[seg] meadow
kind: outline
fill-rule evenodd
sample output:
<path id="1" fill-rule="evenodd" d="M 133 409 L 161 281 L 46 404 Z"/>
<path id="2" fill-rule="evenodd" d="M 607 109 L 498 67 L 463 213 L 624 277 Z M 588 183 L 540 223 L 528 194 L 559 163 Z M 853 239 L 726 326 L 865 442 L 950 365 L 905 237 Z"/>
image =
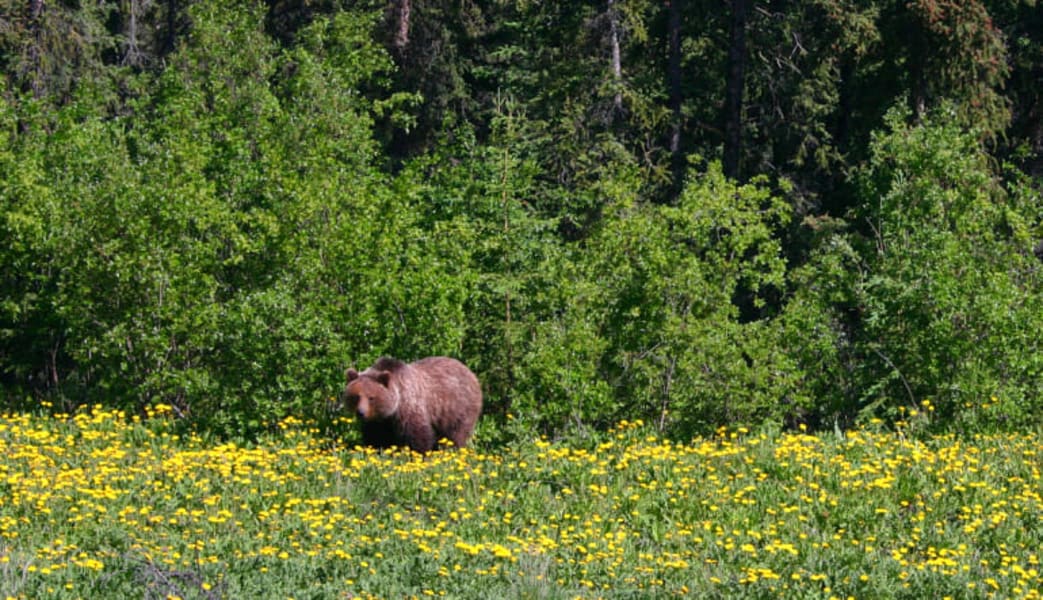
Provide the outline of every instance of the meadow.
<path id="1" fill-rule="evenodd" d="M 374 453 L 293 419 L 279 423 L 278 433 L 251 444 L 217 443 L 179 432 L 167 408 L 159 406 L 144 419 L 98 408 L 58 417 L 10 414 L 0 417 L 0 598 L 647 598 L 688 596 L 706 598 L 1039 598 L 1042 585 L 1039 560 L 1043 542 L 1042 447 L 1038 433 L 913 437 L 903 427 L 817 434 L 721 428 L 715 435 L 682 443 L 663 439 L 642 423 L 620 423 L 614 430 L 568 440 L 527 439 L 501 447 L 483 445 L 421 457 L 407 452 Z"/>

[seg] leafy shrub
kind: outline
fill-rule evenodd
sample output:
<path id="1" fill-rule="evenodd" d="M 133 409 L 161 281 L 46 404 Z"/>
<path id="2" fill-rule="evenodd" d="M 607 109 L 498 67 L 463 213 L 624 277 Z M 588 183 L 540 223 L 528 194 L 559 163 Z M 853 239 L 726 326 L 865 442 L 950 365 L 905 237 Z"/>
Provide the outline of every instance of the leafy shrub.
<path id="1" fill-rule="evenodd" d="M 15 108 L 27 132 L 5 140 L 2 154 L 4 228 L 9 240 L 1 281 L 11 293 L 3 305 L 2 370 L 9 387 L 61 397 L 67 405 L 98 401 L 136 411 L 160 401 L 222 433 L 249 433 L 288 414 L 315 416 L 338 390 L 345 362 L 369 360 L 383 353 L 450 352 L 461 344 L 465 277 L 457 267 L 464 249 L 449 236 L 418 229 L 413 208 L 392 196 L 389 179 L 373 166 L 372 101 L 356 93 L 390 67 L 390 61 L 370 38 L 374 16 L 344 13 L 332 20 L 318 20 L 301 34 L 301 45 L 282 53 L 263 34 L 262 10 L 212 5 L 195 5 L 191 38 L 156 78 L 142 74 L 144 94 L 133 100 L 134 114 L 115 119 L 74 104 L 57 112 L 34 116 L 32 103 Z M 380 110 L 394 110 L 392 99 Z"/>
<path id="2" fill-rule="evenodd" d="M 808 335 L 820 343 L 804 344 L 799 356 L 807 373 L 815 374 L 812 389 L 824 390 L 820 413 L 897 419 L 929 402 L 935 423 L 961 425 L 977 405 L 995 397 L 1009 426 L 1038 422 L 1036 405 L 1043 372 L 1038 333 L 1043 325 L 1043 281 L 1038 260 L 1032 253 L 1033 210 L 1038 211 L 1038 198 L 1025 186 L 1007 190 L 995 174 L 975 132 L 959 128 L 951 114 L 940 113 L 921 124 L 909 124 L 905 113 L 893 110 L 888 119 L 888 130 L 874 137 L 871 160 L 859 173 L 860 208 L 853 223 L 857 232 L 831 231 L 795 284 L 799 291 L 786 309 L 795 324 L 804 316 L 809 318 Z"/>
<path id="3" fill-rule="evenodd" d="M 590 241 L 579 262 L 587 297 L 571 308 L 577 313 L 567 316 L 572 322 L 592 322 L 603 339 L 598 367 L 616 395 L 612 409 L 585 416 L 600 423 L 621 418 L 643 418 L 681 435 L 727 423 L 749 423 L 779 416 L 789 410 L 782 400 L 795 394 L 792 364 L 779 348 L 771 321 L 755 315 L 767 293 L 783 284 L 785 267 L 775 230 L 789 218 L 788 207 L 759 181 L 740 186 L 724 178 L 718 164 L 711 164 L 705 172 L 692 174 L 677 206 L 644 205 L 625 197 L 611 206 L 602 227 Z M 749 304 L 755 317 L 742 318 L 739 303 Z"/>

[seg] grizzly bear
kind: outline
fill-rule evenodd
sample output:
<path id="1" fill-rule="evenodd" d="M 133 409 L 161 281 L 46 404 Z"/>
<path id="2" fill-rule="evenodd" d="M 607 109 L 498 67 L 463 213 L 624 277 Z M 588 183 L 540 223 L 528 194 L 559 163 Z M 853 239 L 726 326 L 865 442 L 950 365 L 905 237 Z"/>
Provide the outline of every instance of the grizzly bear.
<path id="1" fill-rule="evenodd" d="M 429 357 L 409 364 L 385 356 L 361 373 L 350 367 L 346 372 L 347 384 L 344 393 L 345 405 L 358 416 L 364 444 L 376 447 L 407 446 L 418 452 L 428 452 L 436 449 L 440 439 L 450 439 L 457 448 L 465 446 L 473 432 L 482 408 L 482 391 L 476 376 L 461 362 L 447 357 Z"/>

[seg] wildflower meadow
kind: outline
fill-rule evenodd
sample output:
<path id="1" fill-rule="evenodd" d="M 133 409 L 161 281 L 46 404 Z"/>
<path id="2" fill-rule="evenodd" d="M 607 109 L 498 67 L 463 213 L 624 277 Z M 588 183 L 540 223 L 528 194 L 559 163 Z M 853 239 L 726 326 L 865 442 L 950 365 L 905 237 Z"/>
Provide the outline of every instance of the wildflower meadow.
<path id="1" fill-rule="evenodd" d="M 421 456 L 406 451 L 376 452 L 355 446 L 292 418 L 281 423 L 276 434 L 250 444 L 210 442 L 194 435 L 180 435 L 164 406 L 142 419 L 99 408 L 55 417 L 8 414 L 0 418 L 0 598 L 654 598 L 658 597 L 913 598 L 1039 598 L 1042 585 L 1039 562 L 1043 536 L 1040 437 L 1036 434 L 912 437 L 897 429 L 822 433 L 719 429 L 716 435 L 683 443 L 660 438 L 645 424 L 623 422 L 610 431 L 560 442 L 536 438 L 498 447 L 484 445 Z"/>

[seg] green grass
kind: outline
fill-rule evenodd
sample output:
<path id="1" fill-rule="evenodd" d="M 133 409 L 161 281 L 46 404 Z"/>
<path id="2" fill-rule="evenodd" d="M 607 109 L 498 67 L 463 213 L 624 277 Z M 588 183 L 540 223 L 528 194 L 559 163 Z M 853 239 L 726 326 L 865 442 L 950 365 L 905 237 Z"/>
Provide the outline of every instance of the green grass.
<path id="1" fill-rule="evenodd" d="M 403 452 L 379 454 L 345 446 L 296 421 L 282 423 L 282 433 L 253 446 L 209 445 L 195 437 L 178 438 L 161 412 L 145 422 L 98 409 L 67 419 L 11 415 L 0 417 L 0 597 L 33 598 L 369 598 L 647 598 L 651 597 L 926 598 L 1039 597 L 1043 517 L 1040 438 L 1035 434 L 909 439 L 899 433 L 856 431 L 842 435 L 766 434 L 721 430 L 716 436 L 681 445 L 658 438 L 642 425 L 627 424 L 581 444 L 533 439 L 500 448 L 483 447 L 422 457 Z"/>

